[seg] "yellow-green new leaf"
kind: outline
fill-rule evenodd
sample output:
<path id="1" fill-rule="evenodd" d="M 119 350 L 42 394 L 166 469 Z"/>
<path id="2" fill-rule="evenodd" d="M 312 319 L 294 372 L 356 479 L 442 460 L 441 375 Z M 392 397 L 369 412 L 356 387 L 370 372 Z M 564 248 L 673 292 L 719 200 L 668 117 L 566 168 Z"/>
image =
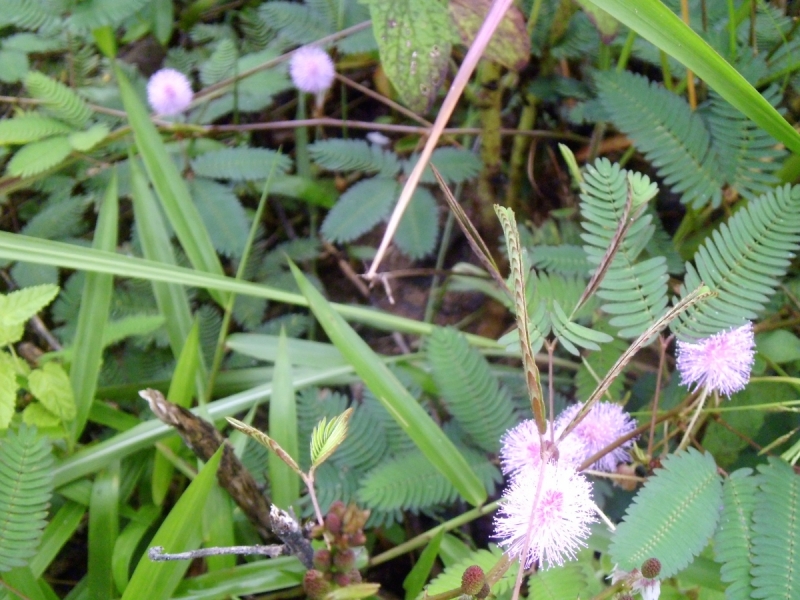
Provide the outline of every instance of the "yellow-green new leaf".
<path id="1" fill-rule="evenodd" d="M 28 377 L 28 384 L 31 393 L 48 411 L 58 416 L 62 423 L 72 421 L 76 415 L 76 409 L 73 392 L 68 375 L 60 364 L 49 362 L 39 368 L 33 370 Z"/>
<path id="2" fill-rule="evenodd" d="M 57 295 L 59 290 L 58 286 L 46 284 L 26 288 L 12 292 L 7 295 L 0 295 L 0 346 L 16 342 L 21 339 L 25 322 L 35 315 L 52 301 Z"/>
<path id="3" fill-rule="evenodd" d="M 328 422 L 323 418 L 315 427 L 312 433 L 310 447 L 311 453 L 312 469 L 316 469 L 326 460 L 330 457 L 346 438 L 348 431 L 349 420 L 352 415 L 353 409 L 349 407 L 345 412 Z"/>
<path id="4" fill-rule="evenodd" d="M 16 372 L 13 361 L 10 355 L 5 352 L 0 352 L 0 430 L 5 430 L 9 425 L 13 416 L 15 409 L 18 386 L 16 376 Z"/>
<path id="5" fill-rule="evenodd" d="M 368 387 L 436 469 L 446 477 L 466 501 L 476 506 L 486 501 L 486 491 L 481 482 L 465 458 L 416 400 L 374 352 L 333 308 L 294 264 L 290 262 L 290 266 L 296 281 L 323 329 Z"/>
<path id="6" fill-rule="evenodd" d="M 63 135 L 59 135 L 27 144 L 18 150 L 8 163 L 6 170 L 9 175 L 20 177 L 29 177 L 43 172 L 59 164 L 69 156 L 72 150 L 68 137 Z"/>
<path id="7" fill-rule="evenodd" d="M 87 130 L 75 132 L 71 133 L 68 137 L 69 143 L 72 148 L 81 152 L 86 152 L 90 150 L 107 137 L 110 131 L 108 126 L 104 124 L 95 124 Z"/>

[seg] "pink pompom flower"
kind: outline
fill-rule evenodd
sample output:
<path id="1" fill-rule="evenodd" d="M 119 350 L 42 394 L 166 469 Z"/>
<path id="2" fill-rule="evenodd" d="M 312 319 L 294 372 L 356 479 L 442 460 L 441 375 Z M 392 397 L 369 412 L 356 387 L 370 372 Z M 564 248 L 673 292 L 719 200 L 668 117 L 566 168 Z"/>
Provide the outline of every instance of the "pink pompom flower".
<path id="1" fill-rule="evenodd" d="M 515 476 L 503 495 L 503 501 L 494 522 L 496 539 L 512 558 L 519 558 L 525 568 L 529 568 L 535 560 L 547 565 L 562 565 L 565 559 L 575 559 L 577 549 L 586 546 L 585 541 L 589 534 L 589 524 L 595 521 L 594 513 L 595 509 L 591 496 L 591 484 L 572 467 L 563 463 L 547 462 L 536 468 L 526 469 Z M 540 492 L 537 500 L 537 491 L 540 475 L 542 479 Z M 529 535 L 527 551 L 526 540 Z"/>
<path id="2" fill-rule="evenodd" d="M 500 460 L 503 473 L 512 476 L 526 469 L 538 467 L 541 463 L 541 451 L 540 438 L 535 420 L 528 419 L 506 432 L 501 440 Z M 586 455 L 582 442 L 575 436 L 570 435 L 557 446 L 558 454 L 558 461 L 575 466 L 579 464 Z M 543 437 L 545 441 L 549 441 L 551 436 L 549 427 Z"/>
<path id="3" fill-rule="evenodd" d="M 330 88 L 333 82 L 335 74 L 334 64 L 328 53 L 318 47 L 306 46 L 300 48 L 293 53 L 290 60 L 289 72 L 293 82 L 297 89 L 303 92 L 318 95 L 322 94 Z"/>
<path id="4" fill-rule="evenodd" d="M 609 402 L 597 402 L 583 419 L 570 433 L 564 440 L 565 443 L 571 436 L 577 438 L 584 448 L 584 453 L 578 462 L 582 462 L 618 439 L 636 429 L 636 422 L 619 405 Z M 633 439 L 627 441 L 591 465 L 592 469 L 599 471 L 614 472 L 619 464 L 630 461 L 628 449 L 633 445 Z M 577 404 L 568 408 L 561 413 L 556 421 L 556 431 L 561 432 L 565 429 L 584 405 Z"/>
<path id="5" fill-rule="evenodd" d="M 709 391 L 716 391 L 727 396 L 744 389 L 749 380 L 754 360 L 755 339 L 752 323 L 749 322 L 740 327 L 717 333 L 696 343 L 677 342 L 677 368 L 681 376 L 681 384 L 699 387 L 707 387 Z"/>
<path id="6" fill-rule="evenodd" d="M 153 74 L 148 82 L 147 88 L 148 102 L 156 113 L 169 116 L 178 114 L 187 109 L 193 98 L 193 92 L 189 80 L 182 72 L 169 68 L 164 68 Z"/>

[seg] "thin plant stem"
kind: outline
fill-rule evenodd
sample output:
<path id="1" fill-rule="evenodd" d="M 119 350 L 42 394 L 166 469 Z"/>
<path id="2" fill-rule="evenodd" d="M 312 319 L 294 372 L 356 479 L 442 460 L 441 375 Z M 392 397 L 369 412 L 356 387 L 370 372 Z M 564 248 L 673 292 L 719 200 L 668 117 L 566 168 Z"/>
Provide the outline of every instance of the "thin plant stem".
<path id="1" fill-rule="evenodd" d="M 211 402 L 217 375 L 219 371 L 224 353 L 224 348 L 232 316 L 232 311 L 236 298 L 236 294 L 230 294 L 226 305 L 211 366 L 205 401 Z M 239 280 L 243 278 L 254 242 L 258 227 L 261 221 L 265 207 L 269 189 L 275 169 L 276 161 L 273 161 L 272 167 L 265 183 L 243 251 L 242 256 L 234 279 Z"/>
<path id="2" fill-rule="evenodd" d="M 696 403 L 697 407 L 686 429 L 684 436 L 677 449 L 679 451 L 687 447 L 691 437 L 691 433 L 702 411 L 710 390 L 708 386 L 704 386 Z"/>
<path id="3" fill-rule="evenodd" d="M 665 339 L 659 335 L 659 365 L 657 374 L 655 391 L 651 413 L 651 420 L 648 444 L 647 456 L 652 457 L 654 439 L 655 435 L 656 419 L 661 390 L 662 378 L 665 363 L 666 353 L 666 349 L 670 341 L 671 336 Z"/>

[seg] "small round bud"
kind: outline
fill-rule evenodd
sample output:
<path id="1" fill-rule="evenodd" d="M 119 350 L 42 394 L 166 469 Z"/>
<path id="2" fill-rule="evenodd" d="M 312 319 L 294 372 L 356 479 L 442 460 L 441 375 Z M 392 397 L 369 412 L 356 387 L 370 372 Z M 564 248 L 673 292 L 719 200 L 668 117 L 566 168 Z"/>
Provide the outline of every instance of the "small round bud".
<path id="1" fill-rule="evenodd" d="M 325 520 L 325 525 L 327 530 L 334 535 L 339 535 L 341 532 L 341 516 L 331 511 L 326 515 Z"/>
<path id="2" fill-rule="evenodd" d="M 308 597 L 314 600 L 321 599 L 329 592 L 331 587 L 330 582 L 325 579 L 323 573 L 312 568 L 305 573 L 303 581 L 303 587 Z"/>
<path id="3" fill-rule="evenodd" d="M 315 569 L 322 571 L 326 571 L 330 569 L 331 563 L 331 553 L 327 548 L 323 548 L 318 550 L 314 554 L 313 558 L 313 562 Z"/>
<path id="4" fill-rule="evenodd" d="M 354 569 L 347 573 L 348 578 L 350 579 L 351 583 L 360 583 L 362 582 L 362 578 L 361 574 L 358 570 Z"/>
<path id="5" fill-rule="evenodd" d="M 338 573 L 334 575 L 333 580 L 336 585 L 340 587 L 346 587 L 352 583 L 352 581 L 348 574 L 342 573 Z"/>
<path id="6" fill-rule="evenodd" d="M 342 572 L 347 572 L 352 570 L 355 565 L 355 552 L 351 549 L 345 549 L 347 550 L 342 550 L 336 553 L 333 558 L 333 564 L 337 571 Z"/>
<path id="7" fill-rule="evenodd" d="M 644 577 L 648 579 L 653 579 L 657 578 L 661 570 L 661 564 L 659 560 L 655 558 L 649 558 L 643 562 L 641 568 L 641 572 Z"/>
<path id="8" fill-rule="evenodd" d="M 462 593 L 469 595 L 474 596 L 480 593 L 485 583 L 485 574 L 481 567 L 476 565 L 473 565 L 466 568 L 462 576 L 461 587 Z"/>

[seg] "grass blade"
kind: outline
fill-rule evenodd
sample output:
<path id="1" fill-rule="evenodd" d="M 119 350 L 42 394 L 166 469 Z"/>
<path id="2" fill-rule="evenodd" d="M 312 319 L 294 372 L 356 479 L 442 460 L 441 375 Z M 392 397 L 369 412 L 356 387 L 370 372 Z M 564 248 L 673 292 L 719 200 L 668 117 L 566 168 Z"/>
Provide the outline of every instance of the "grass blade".
<path id="1" fill-rule="evenodd" d="M 70 381 L 74 396 L 77 412 L 72 428 L 73 440 L 77 440 L 83 430 L 93 402 L 102 360 L 104 330 L 107 323 L 113 288 L 113 275 L 104 273 L 92 272 L 86 275 L 73 345 L 78 351 L 73 353 L 70 369 Z M 112 252 L 117 248 L 118 206 L 117 178 L 115 170 L 104 196 L 95 230 L 93 247 L 98 250 Z"/>
<path id="2" fill-rule="evenodd" d="M 198 211 L 191 198 L 188 188 L 168 153 L 157 130 L 151 121 L 146 109 L 122 70 L 117 66 L 114 71 L 120 88 L 120 93 L 134 137 L 135 143 L 144 163 L 149 177 L 168 219 L 191 263 L 198 270 L 221 275 L 223 270 L 206 228 Z M 215 290 L 211 294 L 219 304 L 224 306 L 227 295 Z"/>
<path id="3" fill-rule="evenodd" d="M 476 506 L 486 501 L 486 491 L 469 464 L 438 426 L 372 350 L 331 306 L 294 264 L 290 263 L 295 280 L 308 301 L 311 309 L 328 336 L 370 389 L 433 465 L 449 480 L 467 502 Z"/>
<path id="4" fill-rule="evenodd" d="M 92 598 L 111 598 L 115 594 L 112 573 L 112 557 L 119 530 L 120 468 L 119 461 L 115 461 L 107 468 L 100 472 L 93 482 L 89 510 L 88 553 L 88 595 Z"/>
<path id="5" fill-rule="evenodd" d="M 269 406 L 269 434 L 289 455 L 299 462 L 299 454 L 297 417 L 294 388 L 292 382 L 292 371 L 287 338 L 282 328 L 279 341 L 273 380 L 273 391 Z M 269 453 L 268 466 L 273 503 L 286 511 L 300 498 L 300 480 L 298 474 L 273 452 Z"/>

